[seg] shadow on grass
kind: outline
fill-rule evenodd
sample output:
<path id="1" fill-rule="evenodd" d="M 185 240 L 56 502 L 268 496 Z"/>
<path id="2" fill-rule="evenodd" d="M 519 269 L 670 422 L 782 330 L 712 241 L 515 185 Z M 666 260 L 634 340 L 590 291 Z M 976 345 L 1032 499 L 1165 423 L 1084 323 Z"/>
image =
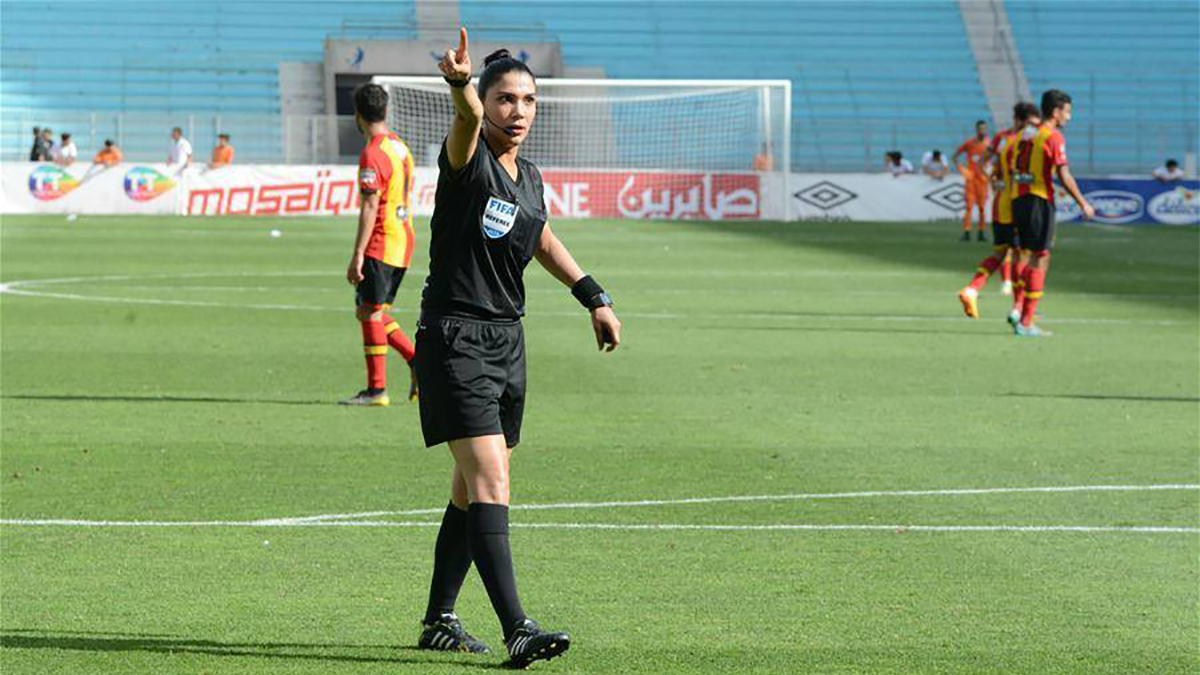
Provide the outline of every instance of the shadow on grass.
<path id="1" fill-rule="evenodd" d="M 1195 312 L 1200 311 L 1194 292 L 1200 280 L 1200 228 L 1157 226 L 1138 226 L 1119 233 L 1121 241 L 1111 242 L 1115 234 L 1068 223 L 1059 229 L 1068 241 L 1060 241 L 1048 279 L 1048 294 L 1052 297 L 1056 288 L 1081 292 L 1131 293 L 1124 301 Z M 763 240 L 776 244 L 851 256 L 890 265 L 902 265 L 935 273 L 948 272 L 959 276 L 963 285 L 969 281 L 980 261 L 991 252 L 990 244 L 958 242 L 959 225 L 953 222 L 865 223 L 698 222 L 687 226 L 741 237 Z"/>
<path id="2" fill-rule="evenodd" d="M 413 646 L 328 644 L 322 643 L 224 642 L 175 636 L 148 636 L 140 634 L 100 633 L 19 629 L 2 629 L 0 633 L 0 647 L 7 649 L 41 649 L 92 652 L 144 652 L 153 654 L 222 656 L 341 663 L 363 663 L 431 665 L 439 664 L 488 669 L 507 669 L 503 663 L 467 661 L 465 655 L 440 653 L 420 650 Z M 374 655 L 361 653 L 365 651 L 385 651 L 392 655 Z M 353 650 L 360 653 L 328 653 L 332 650 Z"/>
<path id="3" fill-rule="evenodd" d="M 1182 403 L 1200 403 L 1200 397 L 1176 396 L 1097 394 L 1055 394 L 1021 393 L 1009 392 L 1005 397 L 1087 400 L 1134 402 L 1152 402 L 1159 403 L 1163 402 Z"/>
<path id="4" fill-rule="evenodd" d="M 260 399 L 225 397 L 146 396 L 128 395 L 110 395 L 32 394 L 7 394 L 0 397 L 4 399 L 68 402 L 124 402 L 147 403 L 208 403 L 253 404 L 320 406 L 334 405 L 334 401 L 302 400 Z"/>

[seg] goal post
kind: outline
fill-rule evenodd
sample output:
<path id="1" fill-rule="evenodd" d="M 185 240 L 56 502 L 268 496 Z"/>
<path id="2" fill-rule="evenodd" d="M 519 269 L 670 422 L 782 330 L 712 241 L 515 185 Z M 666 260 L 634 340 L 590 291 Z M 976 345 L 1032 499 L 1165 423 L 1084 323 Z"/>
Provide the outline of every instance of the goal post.
<path id="1" fill-rule="evenodd" d="M 786 80 L 639 80 L 542 78 L 538 80 L 537 117 L 520 152 L 539 167 L 546 179 L 547 197 L 552 216 L 695 219 L 786 219 L 788 197 L 787 180 L 791 167 L 791 83 Z M 408 145 L 418 166 L 436 167 L 438 153 L 454 113 L 448 85 L 440 77 L 379 76 L 372 79 L 389 92 L 389 125 Z"/>

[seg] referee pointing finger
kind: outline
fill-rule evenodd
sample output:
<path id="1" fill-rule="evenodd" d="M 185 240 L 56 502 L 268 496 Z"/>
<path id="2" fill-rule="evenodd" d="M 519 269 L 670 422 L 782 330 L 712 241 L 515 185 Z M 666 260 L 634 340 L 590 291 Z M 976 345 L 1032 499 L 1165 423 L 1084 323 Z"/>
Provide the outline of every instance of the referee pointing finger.
<path id="1" fill-rule="evenodd" d="M 520 438 L 526 386 L 525 346 L 521 319 L 524 314 L 524 269 L 534 257 L 590 311 L 598 349 L 612 352 L 620 343 L 620 324 L 602 287 L 581 269 L 547 224 L 542 177 L 536 166 L 518 155 L 537 112 L 537 85 L 531 70 L 504 49 L 487 56 L 477 87 L 472 86 L 467 31 L 461 28 L 459 46 L 446 51 L 438 66 L 449 86 L 456 113 L 438 159 L 439 175 L 431 226 L 429 274 L 424 291 L 414 364 L 421 393 L 419 401 L 423 436 L 428 447 L 447 442 L 455 460 L 450 497 L 437 539 L 429 602 L 419 643 L 420 648 L 487 653 L 487 646 L 465 632 L 452 609 L 470 565 L 474 561 L 500 622 L 511 664 L 518 667 L 562 654 L 571 644 L 567 633 L 545 631 L 527 617 L 519 601 L 508 536 L 509 457 Z"/>

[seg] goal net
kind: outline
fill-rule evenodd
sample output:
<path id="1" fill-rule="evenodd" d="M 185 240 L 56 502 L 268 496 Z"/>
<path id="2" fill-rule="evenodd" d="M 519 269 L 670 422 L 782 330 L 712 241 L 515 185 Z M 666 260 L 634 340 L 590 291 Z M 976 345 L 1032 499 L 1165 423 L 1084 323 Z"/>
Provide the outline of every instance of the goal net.
<path id="1" fill-rule="evenodd" d="M 537 117 L 520 153 L 543 171 L 551 216 L 668 218 L 675 219 L 785 218 L 787 201 L 786 179 L 790 168 L 790 82 L 784 81 L 549 79 L 538 80 Z M 389 125 L 409 145 L 418 166 L 436 167 L 439 150 L 454 113 L 448 85 L 439 77 L 375 77 L 389 91 Z"/>

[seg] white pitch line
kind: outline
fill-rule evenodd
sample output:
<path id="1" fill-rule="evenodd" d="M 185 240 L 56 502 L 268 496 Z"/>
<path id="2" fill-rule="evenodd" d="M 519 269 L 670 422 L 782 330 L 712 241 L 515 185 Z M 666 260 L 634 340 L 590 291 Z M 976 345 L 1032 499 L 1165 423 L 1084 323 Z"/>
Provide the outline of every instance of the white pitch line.
<path id="1" fill-rule="evenodd" d="M 933 323 L 963 323 L 962 316 L 921 316 L 915 315 L 790 313 L 786 310 L 779 313 L 764 313 L 742 312 L 695 314 L 668 312 L 621 312 L 622 318 L 675 321 L 724 320 L 729 319 L 792 322 L 805 321 Z M 222 309 L 254 309 L 259 310 L 349 312 L 349 308 L 269 303 L 231 303 L 212 301 L 146 298 L 130 298 L 114 296 L 85 295 L 27 290 L 28 282 L 10 282 L 0 286 L 0 294 L 9 295 L 107 303 L 217 308 Z M 1198 320 L 1154 320 L 1087 318 L 1058 318 L 1044 320 L 1048 324 L 1171 326 L 1195 326 Z M 579 312 L 555 311 L 535 311 L 530 317 L 578 318 Z"/>
<path id="2" fill-rule="evenodd" d="M 954 533 L 961 532 L 1093 533 L 1200 534 L 1200 527 L 1164 526 L 1020 525 L 822 524 L 699 524 L 677 523 L 622 524 L 614 523 L 513 523 L 512 528 L 525 529 L 628 531 L 725 531 L 729 532 L 792 531 L 869 531 Z M 2 519 L 0 525 L 38 527 L 50 526 L 88 528 L 187 528 L 210 527 L 261 528 L 334 527 L 361 528 L 439 528 L 441 523 L 428 521 L 332 521 L 300 522 L 283 520 L 267 521 L 123 521 L 32 519 Z"/>
<path id="3" fill-rule="evenodd" d="M 346 295 L 346 287 L 335 285 L 307 286 L 289 285 L 285 287 L 273 286 L 189 285 L 171 287 L 172 293 L 185 292 L 249 293 L 278 293 L 285 291 L 290 294 L 303 294 L 322 293 Z M 804 293 L 809 296 L 817 295 L 843 297 L 930 297 L 945 298 L 945 292 L 934 290 L 917 291 L 875 290 L 862 291 L 829 289 L 817 291 L 805 288 Z M 1099 292 L 1067 292 L 1055 292 L 1055 297 L 1066 297 L 1074 299 L 1140 299 L 1181 300 L 1199 298 L 1200 293 L 1174 294 L 1107 293 Z M 636 294 L 643 295 L 695 296 L 697 289 L 656 287 L 637 289 Z M 779 296 L 794 297 L 799 291 L 793 288 L 776 288 L 755 290 L 756 296 Z M 121 284 L 116 287 L 126 291 L 163 291 L 163 285 L 143 285 Z M 527 288 L 527 294 L 562 296 L 562 288 Z M 746 293 L 743 289 L 703 289 L 705 295 L 738 295 Z M 0 283 L 0 293 L 6 292 L 6 287 Z"/>
<path id="4" fill-rule="evenodd" d="M 798 493 L 767 495 L 740 495 L 653 500 L 511 504 L 510 510 L 561 510 L 622 508 L 748 502 L 904 497 L 988 495 L 999 494 L 1042 493 L 1116 492 L 1167 491 L 1189 490 L 1200 491 L 1200 484 L 1151 484 L 1147 485 L 1093 485 L 980 488 L 885 491 L 867 491 L 824 493 Z M 444 508 L 330 514 L 265 520 L 255 522 L 289 522 L 294 523 L 393 516 L 407 516 L 441 514 Z"/>

